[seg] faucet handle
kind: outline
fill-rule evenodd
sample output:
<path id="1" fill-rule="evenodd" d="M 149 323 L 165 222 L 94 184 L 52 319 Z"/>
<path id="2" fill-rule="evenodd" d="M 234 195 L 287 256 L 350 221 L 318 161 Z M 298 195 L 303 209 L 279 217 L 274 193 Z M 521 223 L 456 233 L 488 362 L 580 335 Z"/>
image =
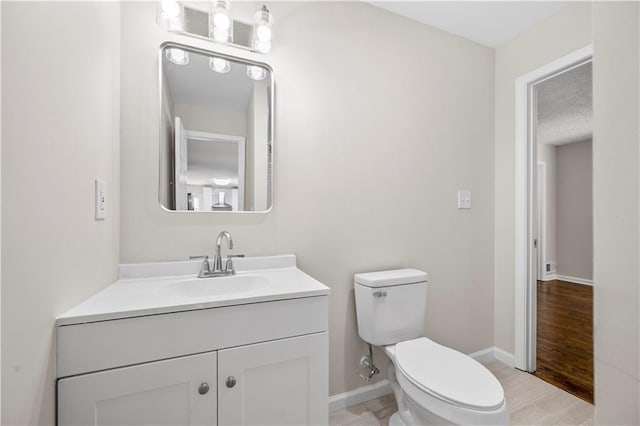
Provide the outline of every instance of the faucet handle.
<path id="1" fill-rule="evenodd" d="M 207 255 L 202 255 L 200 256 L 190 256 L 191 261 L 192 260 L 197 259 L 202 259 L 203 261 L 199 275 L 199 277 L 203 277 L 205 274 L 210 272 L 209 256 Z"/>
<path id="2" fill-rule="evenodd" d="M 234 254 L 236 255 L 228 254 L 226 264 L 224 269 L 232 274 L 235 274 L 235 271 L 232 260 L 234 258 L 243 258 L 246 256 L 243 254 Z"/>

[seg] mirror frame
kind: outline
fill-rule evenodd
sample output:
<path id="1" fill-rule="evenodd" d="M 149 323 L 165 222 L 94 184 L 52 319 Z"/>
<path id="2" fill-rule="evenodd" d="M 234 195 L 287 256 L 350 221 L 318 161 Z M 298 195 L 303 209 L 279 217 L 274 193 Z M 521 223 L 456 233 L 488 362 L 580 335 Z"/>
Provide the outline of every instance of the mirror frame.
<path id="1" fill-rule="evenodd" d="M 178 43 L 173 41 L 166 41 L 160 44 L 158 51 L 158 107 L 157 112 L 158 125 L 157 146 L 160 147 L 160 137 L 162 130 L 161 125 L 163 94 L 163 57 L 165 48 L 177 48 L 198 54 L 218 57 L 246 65 L 255 65 L 263 67 L 269 71 L 270 94 L 269 107 L 269 116 L 268 120 L 269 124 L 268 137 L 270 141 L 271 150 L 269 156 L 272 165 L 271 174 L 271 179 L 268 183 L 271 191 L 271 204 L 267 210 L 255 211 L 201 211 L 179 210 L 172 210 L 163 205 L 160 199 L 160 150 L 158 150 L 158 172 L 156 178 L 156 200 L 161 209 L 169 213 L 208 214 L 218 214 L 222 215 L 239 214 L 265 214 L 271 212 L 275 203 L 275 187 L 274 183 L 275 173 L 275 159 L 274 154 L 275 146 L 275 81 L 273 68 L 265 62 L 253 60 L 216 51 L 185 44 Z"/>

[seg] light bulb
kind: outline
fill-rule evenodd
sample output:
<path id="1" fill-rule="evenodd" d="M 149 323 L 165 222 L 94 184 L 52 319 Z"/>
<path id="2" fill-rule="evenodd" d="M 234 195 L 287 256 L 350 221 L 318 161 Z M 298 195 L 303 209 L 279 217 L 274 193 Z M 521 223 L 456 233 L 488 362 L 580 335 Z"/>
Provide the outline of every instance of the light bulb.
<path id="1" fill-rule="evenodd" d="M 176 0 L 161 0 L 157 3 L 159 4 L 157 20 L 160 26 L 169 31 L 182 31 L 184 26 L 183 17 L 183 7 L 181 3 Z"/>
<path id="2" fill-rule="evenodd" d="M 257 41 L 255 44 L 255 49 L 260 52 L 265 54 L 269 52 L 271 48 L 271 41 Z"/>
<path id="3" fill-rule="evenodd" d="M 168 17 L 174 18 L 179 16 L 180 14 L 180 7 L 177 1 L 175 0 L 163 0 L 161 1 L 161 5 L 162 13 L 164 14 Z"/>
<path id="4" fill-rule="evenodd" d="M 213 33 L 213 37 L 215 41 L 220 42 L 227 42 L 229 39 L 229 34 L 230 34 L 228 30 L 224 30 L 217 27 L 214 27 Z"/>
<path id="5" fill-rule="evenodd" d="M 263 68 L 258 66 L 248 65 L 247 68 L 247 73 L 248 77 L 254 80 L 263 80 L 266 76 L 266 70 Z"/>
<path id="6" fill-rule="evenodd" d="M 214 27 L 219 29 L 228 31 L 230 27 L 230 18 L 227 13 L 223 11 L 220 11 L 215 13 L 213 19 Z"/>
<path id="7" fill-rule="evenodd" d="M 187 65 L 189 62 L 189 53 L 181 49 L 175 48 L 169 48 L 166 52 L 166 56 L 168 60 L 177 65 Z"/>
<path id="8" fill-rule="evenodd" d="M 216 72 L 221 73 L 226 73 L 230 71 L 230 65 L 229 61 L 226 60 L 221 58 L 210 58 L 209 61 L 209 65 L 210 69 Z"/>
<path id="9" fill-rule="evenodd" d="M 270 27 L 266 25 L 259 25 L 256 30 L 258 40 L 261 41 L 269 41 L 271 40 L 272 32 Z"/>

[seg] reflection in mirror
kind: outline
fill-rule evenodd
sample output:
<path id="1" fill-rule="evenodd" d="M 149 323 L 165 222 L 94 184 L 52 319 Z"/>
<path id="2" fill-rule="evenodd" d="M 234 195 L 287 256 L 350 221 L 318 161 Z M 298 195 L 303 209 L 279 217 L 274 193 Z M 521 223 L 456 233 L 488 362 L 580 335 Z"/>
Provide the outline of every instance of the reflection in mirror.
<path id="1" fill-rule="evenodd" d="M 162 92 L 161 112 L 159 198 L 161 205 L 170 210 L 215 211 L 268 211 L 272 204 L 272 142 L 271 138 L 272 120 L 272 78 L 270 70 L 262 65 L 170 45 L 161 50 L 161 71 Z"/>

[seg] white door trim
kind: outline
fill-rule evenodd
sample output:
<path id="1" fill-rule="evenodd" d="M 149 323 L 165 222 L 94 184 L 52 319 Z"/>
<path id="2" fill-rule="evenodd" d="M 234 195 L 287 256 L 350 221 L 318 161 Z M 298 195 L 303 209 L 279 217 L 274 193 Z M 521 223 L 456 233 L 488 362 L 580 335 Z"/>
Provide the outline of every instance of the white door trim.
<path id="1" fill-rule="evenodd" d="M 516 368 L 526 371 L 535 371 L 536 351 L 535 345 L 536 329 L 535 313 L 536 306 L 535 275 L 536 269 L 535 254 L 533 250 L 534 222 L 533 210 L 535 203 L 534 197 L 535 173 L 534 167 L 535 155 L 533 151 L 531 117 L 533 112 L 531 95 L 533 85 L 558 74 L 561 71 L 566 71 L 582 64 L 593 57 L 593 46 L 589 45 L 547 64 L 516 79 L 515 84 L 515 110 L 516 126 L 515 145 L 515 257 L 515 344 L 514 363 Z"/>
<path id="2" fill-rule="evenodd" d="M 245 137 L 207 132 L 188 130 L 186 132 L 188 139 L 193 139 L 214 142 L 234 143 L 238 145 L 238 210 L 243 212 L 244 208 L 245 174 Z"/>
<path id="3" fill-rule="evenodd" d="M 538 169 L 537 182 L 537 214 L 538 218 L 537 222 L 538 226 L 537 231 L 538 248 L 537 265 L 537 280 L 543 280 L 547 271 L 545 267 L 547 261 L 546 254 L 547 243 L 546 226 L 547 213 L 546 192 L 546 163 L 538 160 L 537 165 Z"/>

